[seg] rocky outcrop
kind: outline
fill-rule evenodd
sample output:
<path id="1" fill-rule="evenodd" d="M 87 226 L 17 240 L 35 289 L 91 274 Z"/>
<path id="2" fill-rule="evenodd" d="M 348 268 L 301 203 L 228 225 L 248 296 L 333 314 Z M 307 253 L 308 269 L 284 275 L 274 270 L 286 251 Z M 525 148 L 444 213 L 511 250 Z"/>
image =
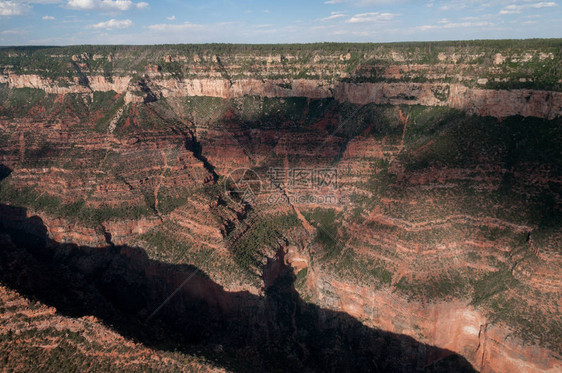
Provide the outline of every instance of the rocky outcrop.
<path id="1" fill-rule="evenodd" d="M 562 367 L 561 359 L 548 349 L 526 344 L 509 333 L 505 325 L 494 323 L 479 311 L 463 302 L 434 302 L 423 303 L 405 299 L 386 290 L 375 290 L 337 281 L 324 280 L 320 274 L 316 284 L 321 293 L 322 303 L 344 311 L 363 321 L 367 324 L 406 334 L 418 339 L 439 345 L 465 356 L 479 372 L 558 372 Z"/>
<path id="2" fill-rule="evenodd" d="M 304 97 L 312 99 L 333 98 L 341 102 L 349 102 L 362 105 L 373 104 L 447 106 L 459 109 L 471 114 L 501 118 L 515 115 L 528 116 L 551 119 L 562 115 L 562 92 L 556 92 L 529 90 L 491 90 L 471 88 L 458 84 L 425 83 L 332 83 L 323 80 L 297 79 L 291 82 L 290 88 L 283 87 L 284 80 L 264 80 L 248 79 L 231 81 L 223 79 L 179 79 L 152 80 L 151 85 L 154 89 L 154 93 L 163 97 L 183 97 L 198 96 L 217 97 L 228 99 L 249 96 L 272 97 Z M 41 89 L 51 94 L 88 93 L 95 91 L 107 92 L 112 91 L 126 95 L 126 103 L 142 100 L 141 96 L 132 94 L 137 88 L 131 77 L 114 77 L 110 83 L 104 76 L 88 76 L 89 86 L 79 85 L 77 81 L 65 88 L 54 82 L 36 75 L 17 75 L 11 74 L 6 78 L 0 79 L 0 83 L 6 83 L 13 88 L 32 88 Z"/>
<path id="3" fill-rule="evenodd" d="M 63 86 L 47 78 L 42 77 L 38 75 L 24 75 L 10 74 L 7 76 L 0 76 L 0 83 L 8 84 L 9 87 L 16 88 L 31 88 L 44 90 L 48 94 L 90 93 L 94 91 L 106 92 L 113 91 L 120 93 L 126 92 L 131 82 L 131 77 L 113 77 L 110 82 L 105 76 L 88 76 L 88 85 L 80 85 L 78 77 L 71 80 L 67 80 Z"/>
<path id="4" fill-rule="evenodd" d="M 445 85 L 441 84 L 385 83 L 344 84 L 335 87 L 335 95 L 336 99 L 364 105 L 370 103 L 380 104 L 405 105 L 447 106 L 459 109 L 471 114 L 503 118 L 514 115 L 529 116 L 552 119 L 562 115 L 562 93 L 558 92 L 523 90 L 489 90 L 468 88 L 457 84 Z"/>

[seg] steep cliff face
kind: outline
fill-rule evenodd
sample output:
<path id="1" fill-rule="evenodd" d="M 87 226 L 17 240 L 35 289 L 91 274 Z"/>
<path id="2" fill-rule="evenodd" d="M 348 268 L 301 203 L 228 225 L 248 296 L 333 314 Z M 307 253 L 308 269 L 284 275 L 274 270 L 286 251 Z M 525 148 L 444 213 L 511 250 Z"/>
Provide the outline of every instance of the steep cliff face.
<path id="1" fill-rule="evenodd" d="M 361 105 L 372 104 L 444 106 L 456 108 L 471 114 L 501 118 L 517 115 L 551 119 L 562 115 L 562 93 L 558 92 L 523 89 L 513 90 L 498 90 L 471 88 L 458 84 L 426 83 L 332 83 L 323 80 L 293 79 L 290 88 L 283 88 L 284 80 L 262 80 L 248 79 L 232 81 L 223 79 L 185 79 L 183 80 L 151 80 L 151 87 L 164 98 L 198 97 L 216 97 L 226 99 L 250 96 L 286 98 L 291 97 L 304 97 L 312 99 L 334 98 L 340 102 L 348 102 Z M 0 83 L 5 83 L 12 88 L 36 88 L 52 94 L 84 94 L 93 91 L 125 93 L 127 102 L 142 101 L 142 97 L 133 95 L 139 91 L 130 77 L 118 78 L 111 83 L 102 76 L 93 76 L 88 78 L 91 83 L 87 88 L 75 82 L 73 86 L 61 87 L 51 81 L 35 75 L 10 75 L 0 79 Z"/>
<path id="2" fill-rule="evenodd" d="M 368 335 L 378 360 L 385 342 L 401 357 L 386 362 L 402 369 L 442 361 L 448 365 L 453 352 L 460 355 L 482 372 L 561 370 L 560 341 L 562 206 L 562 135 L 559 50 L 537 44 L 523 47 L 515 42 L 508 49 L 474 44 L 465 47 L 436 44 L 430 51 L 422 46 L 363 46 L 289 50 L 219 51 L 207 46 L 178 51 L 145 47 L 149 57 L 135 58 L 136 48 L 110 47 L 106 51 L 80 50 L 0 50 L 0 179 L 0 203 L 27 208 L 24 212 L 2 209 L 2 229 L 11 234 L 10 263 L 17 263 L 17 240 L 22 231 L 38 235 L 35 215 L 40 217 L 46 236 L 57 249 L 46 259 L 30 248 L 31 256 L 56 266 L 61 257 L 77 277 L 99 274 L 92 263 L 69 254 L 64 244 L 78 244 L 108 256 L 116 246 L 141 246 L 148 259 L 134 250 L 122 250 L 114 272 L 101 276 L 134 291 L 141 284 L 154 295 L 183 282 L 181 264 L 192 264 L 208 275 L 209 281 L 200 278 L 164 311 L 171 321 L 181 311 L 185 300 L 194 295 L 208 307 L 243 314 L 236 297 L 250 298 L 257 309 L 255 319 L 243 319 L 250 330 L 268 330 L 271 336 L 255 345 L 269 346 L 250 360 L 255 368 L 286 347 L 292 367 L 313 367 L 316 358 L 333 354 L 357 358 L 341 344 L 316 345 L 310 319 L 331 343 L 341 338 L 355 344 L 359 335 Z M 228 367 L 240 342 L 214 327 L 186 343 L 222 356 L 217 361 Z M 141 320 L 159 307 L 156 295 L 149 305 L 139 305 L 126 295 L 132 312 Z M 394 349 L 401 342 L 361 327 L 408 336 L 407 350 Z M 122 310 L 130 310 L 115 294 L 96 291 L 95 295 Z M 16 275 L 5 273 L 13 285 L 27 291 L 41 291 L 41 285 L 26 287 Z M 66 305 L 72 297 L 44 299 Z M 413 354 L 412 338 L 419 342 L 420 355 Z M 166 264 L 179 266 L 166 279 Z M 254 175 L 241 183 L 235 175 Z M 230 347 L 216 347 L 226 337 Z M 131 267 L 121 266 L 129 254 Z M 295 290 L 278 279 L 294 282 Z M 267 319 L 265 309 L 278 316 Z M 343 319 L 328 311 L 344 312 Z"/>

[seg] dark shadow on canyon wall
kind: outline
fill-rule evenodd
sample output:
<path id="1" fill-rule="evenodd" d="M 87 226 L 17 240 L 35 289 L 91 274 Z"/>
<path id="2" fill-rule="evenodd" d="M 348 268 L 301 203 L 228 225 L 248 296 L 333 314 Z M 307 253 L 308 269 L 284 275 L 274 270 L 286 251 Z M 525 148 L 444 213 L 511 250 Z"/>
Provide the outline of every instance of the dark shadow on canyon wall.
<path id="1" fill-rule="evenodd" d="M 6 166 L 2 164 L 0 164 L 0 181 L 7 177 L 11 174 L 12 170 Z"/>
<path id="2" fill-rule="evenodd" d="M 282 258 L 277 258 L 275 274 L 263 297 L 244 292 L 228 292 L 195 267 L 188 265 L 174 265 L 148 259 L 144 249 L 124 246 L 93 248 L 55 242 L 48 238 L 47 229 L 39 217 L 28 217 L 24 208 L 0 205 L 0 281 L 27 296 L 54 307 L 62 314 L 74 317 L 93 315 L 123 335 L 157 349 L 190 353 L 194 351 L 219 364 L 234 371 L 369 372 L 464 372 L 473 371 L 472 366 L 462 357 L 449 351 L 421 343 L 410 337 L 367 327 L 346 313 L 331 311 L 303 301 L 293 286 L 295 277 L 290 269 L 284 268 Z M 153 318 L 146 319 L 189 276 L 188 281 Z"/>

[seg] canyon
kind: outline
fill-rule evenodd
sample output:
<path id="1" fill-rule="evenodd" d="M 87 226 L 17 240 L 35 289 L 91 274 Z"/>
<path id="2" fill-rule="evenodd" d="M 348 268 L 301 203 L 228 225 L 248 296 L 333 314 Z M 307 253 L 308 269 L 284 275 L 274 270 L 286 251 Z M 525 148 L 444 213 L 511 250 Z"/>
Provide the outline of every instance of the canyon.
<path id="1" fill-rule="evenodd" d="M 59 355 L 98 364 L 113 362 L 120 370 L 151 369 L 162 371 L 410 371 L 555 372 L 562 369 L 561 349 L 562 239 L 562 102 L 561 41 L 554 39 L 546 41 L 492 41 L 369 45 L 339 44 L 256 46 L 215 45 L 122 47 L 0 48 L 0 214 L 2 330 L 0 334 L 4 368 L 30 365 L 24 346 L 57 346 L 37 349 L 38 359 L 46 366 Z M 249 198 L 246 180 L 235 179 L 241 169 L 257 187 Z M 104 335 L 106 347 L 90 343 L 94 335 Z M 64 338 L 65 329 L 76 337 Z"/>

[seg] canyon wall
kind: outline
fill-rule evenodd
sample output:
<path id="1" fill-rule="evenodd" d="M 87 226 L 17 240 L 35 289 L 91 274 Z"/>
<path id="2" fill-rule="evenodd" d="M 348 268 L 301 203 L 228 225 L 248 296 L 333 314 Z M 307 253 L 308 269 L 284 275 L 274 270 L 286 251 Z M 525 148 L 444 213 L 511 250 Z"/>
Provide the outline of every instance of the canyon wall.
<path id="1" fill-rule="evenodd" d="M 286 98 L 291 97 L 304 97 L 312 99 L 333 98 L 341 102 L 349 102 L 354 104 L 446 106 L 456 108 L 471 114 L 501 118 L 517 115 L 551 119 L 562 115 L 562 92 L 541 91 L 525 89 L 511 90 L 497 90 L 469 88 L 459 84 L 425 83 L 333 83 L 319 80 L 299 79 L 291 80 L 291 88 L 283 88 L 283 80 L 262 80 L 248 79 L 232 81 L 221 79 L 187 79 L 185 80 L 150 80 L 150 86 L 164 98 L 200 96 L 207 97 L 217 97 L 227 99 L 249 96 Z M 142 94 L 130 77 L 117 77 L 110 82 L 104 76 L 91 76 L 87 78 L 91 84 L 87 87 L 79 85 L 77 81 L 72 86 L 62 87 L 51 81 L 36 75 L 14 75 L 10 74 L 6 77 L 0 77 L 0 83 L 5 83 L 11 88 L 29 88 L 40 89 L 50 94 L 85 94 L 95 91 L 107 92 L 112 91 L 122 94 L 127 94 L 128 100 L 142 100 Z"/>
<path id="2" fill-rule="evenodd" d="M 550 350 L 534 345 L 525 345 L 519 338 L 514 338 L 504 325 L 497 325 L 482 312 L 462 301 L 448 302 L 444 301 L 430 302 L 420 302 L 405 299 L 387 290 L 376 290 L 367 286 L 361 287 L 324 277 L 321 273 L 317 275 L 318 286 L 324 298 L 321 303 L 342 310 L 367 324 L 405 334 L 422 341 L 430 341 L 437 345 L 460 354 L 473 364 L 474 368 L 481 372 L 558 372 L 562 366 L 557 355 Z"/>
<path id="3" fill-rule="evenodd" d="M 38 216 L 52 247 L 60 249 L 46 259 L 30 249 L 31 256 L 41 261 L 62 256 L 78 269 L 73 276 L 95 273 L 92 262 L 72 259 L 67 245 L 81 245 L 86 252 L 108 255 L 121 246 L 141 247 L 122 251 L 131 263 L 151 263 L 129 274 L 120 255 L 118 269 L 105 280 L 127 275 L 126 286 L 182 283 L 182 265 L 193 265 L 205 274 L 192 290 L 210 305 L 243 296 L 261 305 L 251 328 L 274 322 L 260 314 L 281 287 L 291 306 L 280 303 L 271 309 L 293 315 L 268 331 L 291 342 L 290 361 L 303 363 L 316 346 L 306 338 L 312 329 L 306 320 L 312 320 L 328 342 L 347 338 L 345 324 L 374 337 L 373 329 L 401 335 L 396 339 L 368 340 L 375 346 L 415 340 L 421 352 L 395 360 L 405 372 L 411 364 L 436 368 L 457 353 L 482 372 L 553 372 L 561 370 L 560 311 L 562 307 L 561 252 L 562 168 L 562 97 L 559 46 L 522 45 L 514 41 L 508 47 L 473 43 L 463 47 L 446 44 L 403 46 L 278 46 L 283 50 L 220 50 L 221 46 L 157 47 L 73 47 L 51 50 L 0 50 L 0 203 L 26 208 L 20 215 L 3 215 L 2 228 L 35 234 Z M 228 183 L 238 169 L 250 169 L 260 178 L 262 190 L 248 201 Z M 295 169 L 317 175 L 320 171 L 337 170 L 336 187 L 294 187 Z M 210 356 L 220 355 L 218 329 L 189 346 L 213 349 Z M 188 288 L 166 312 L 172 320 L 192 294 Z M 132 311 L 137 318 L 146 318 L 158 304 L 155 296 L 152 305 Z M 288 266 L 294 276 L 288 289 L 278 284 Z M 129 307 L 95 292 L 107 307 Z M 347 349 L 340 345 L 321 350 L 324 357 Z M 8 264 L 22 259 L 14 245 L 11 249 Z M 251 363 L 263 367 L 271 351 Z M 19 285 L 19 276 L 6 272 L 4 276 Z M 283 175 L 275 184 L 270 182 L 271 174 Z"/>

